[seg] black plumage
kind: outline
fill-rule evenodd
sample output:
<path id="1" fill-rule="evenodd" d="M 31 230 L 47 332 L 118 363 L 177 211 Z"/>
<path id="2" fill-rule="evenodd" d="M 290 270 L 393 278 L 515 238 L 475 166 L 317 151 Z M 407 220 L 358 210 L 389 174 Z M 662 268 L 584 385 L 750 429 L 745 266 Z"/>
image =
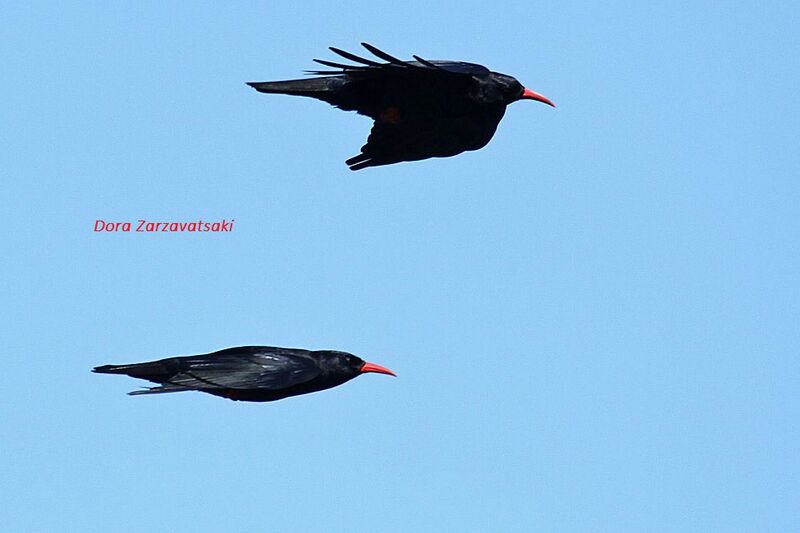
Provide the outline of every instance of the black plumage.
<path id="1" fill-rule="evenodd" d="M 481 149 L 492 138 L 508 104 L 521 99 L 533 99 L 554 106 L 549 99 L 524 87 L 513 77 L 491 71 L 482 65 L 456 61 L 426 60 L 418 56 L 412 61 L 402 61 L 366 43 L 361 44 L 384 64 L 332 47 L 331 51 L 356 64 L 347 64 L 315 59 L 317 63 L 336 70 L 313 70 L 308 72 L 320 77 L 274 82 L 252 82 L 247 84 L 261 92 L 313 97 L 348 111 L 354 111 L 372 118 L 374 123 L 366 144 L 361 149 L 361 153 L 345 161 L 351 170 L 436 157 L 449 157 L 465 151 Z"/>
<path id="2" fill-rule="evenodd" d="M 165 393 L 195 390 L 235 400 L 261 402 L 277 400 L 292 396 L 328 389 L 344 383 L 364 373 L 372 372 L 395 375 L 392 371 L 373 363 L 369 363 L 352 354 L 338 351 L 312 351 L 300 349 L 259 346 L 247 346 L 230 348 L 206 354 L 168 358 L 156 361 L 123 365 L 105 365 L 94 368 L 93 373 L 122 374 L 160 384 L 159 386 L 130 392 L 130 395 Z"/>

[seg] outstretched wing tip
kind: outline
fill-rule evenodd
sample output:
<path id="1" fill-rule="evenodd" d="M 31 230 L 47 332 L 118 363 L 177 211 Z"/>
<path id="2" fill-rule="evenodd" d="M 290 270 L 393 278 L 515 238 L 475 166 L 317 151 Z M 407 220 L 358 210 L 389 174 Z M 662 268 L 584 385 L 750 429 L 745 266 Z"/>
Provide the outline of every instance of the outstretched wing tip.
<path id="1" fill-rule="evenodd" d="M 372 157 L 362 152 L 356 156 L 352 157 L 345 161 L 346 165 L 348 165 L 349 170 L 353 171 L 357 171 L 375 165 L 374 161 Z"/>

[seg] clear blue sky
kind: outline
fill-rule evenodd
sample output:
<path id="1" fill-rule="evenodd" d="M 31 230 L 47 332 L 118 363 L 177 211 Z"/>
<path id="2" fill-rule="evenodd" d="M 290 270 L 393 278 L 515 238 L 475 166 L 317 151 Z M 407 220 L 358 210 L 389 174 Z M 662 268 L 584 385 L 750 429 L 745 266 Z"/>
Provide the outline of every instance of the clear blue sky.
<path id="1" fill-rule="evenodd" d="M 0 24 L 3 285 L 3 382 L 0 405 L 0 522 L 6 531 L 523 531 L 796 531 L 800 522 L 799 407 L 800 290 L 799 9 L 794 2 L 733 2 L 713 9 L 691 1 L 658 5 L 629 2 L 460 3 L 387 2 L 362 2 L 87 3 L 71 8 L 47 1 L 5 6 Z M 531 101 L 513 104 L 487 148 L 450 158 L 351 172 L 342 161 L 359 152 L 370 121 L 311 100 L 258 94 L 243 82 L 296 78 L 331 46 L 354 50 L 363 39 L 401 57 L 470 60 L 514 76 L 559 104 L 557 110 Z M 242 404 L 197 393 L 132 398 L 124 395 L 142 382 L 88 372 L 96 364 L 132 362 L 250 344 L 346 350 L 396 370 L 399 379 L 371 374 L 329 391 L 268 404 Z M 95 235 L 94 220 L 189 220 L 235 218 L 235 232 L 223 235 Z"/>

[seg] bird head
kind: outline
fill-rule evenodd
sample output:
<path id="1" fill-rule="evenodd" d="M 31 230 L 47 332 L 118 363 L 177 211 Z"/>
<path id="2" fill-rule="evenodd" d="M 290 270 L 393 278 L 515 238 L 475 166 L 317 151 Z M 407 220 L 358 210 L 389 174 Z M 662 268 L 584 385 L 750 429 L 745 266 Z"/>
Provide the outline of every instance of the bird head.
<path id="1" fill-rule="evenodd" d="M 493 72 L 491 77 L 496 87 L 498 87 L 502 93 L 505 100 L 509 103 L 525 99 L 537 100 L 538 101 L 554 107 L 556 106 L 550 99 L 532 90 L 526 88 L 514 77 L 503 74 Z"/>
<path id="2" fill-rule="evenodd" d="M 329 352 L 327 364 L 334 366 L 341 372 L 344 371 L 354 377 L 364 373 L 379 373 L 397 377 L 395 373 L 389 369 L 375 363 L 367 362 L 360 358 L 352 354 L 345 352 L 334 352 Z"/>

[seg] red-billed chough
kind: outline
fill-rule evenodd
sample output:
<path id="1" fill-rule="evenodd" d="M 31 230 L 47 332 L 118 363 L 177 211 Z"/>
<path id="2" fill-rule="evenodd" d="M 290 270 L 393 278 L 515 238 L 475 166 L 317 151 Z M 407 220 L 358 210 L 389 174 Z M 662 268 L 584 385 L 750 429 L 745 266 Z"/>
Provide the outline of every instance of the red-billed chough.
<path id="1" fill-rule="evenodd" d="M 328 389 L 344 383 L 364 373 L 374 372 L 395 376 L 394 372 L 377 364 L 366 362 L 353 354 L 337 351 L 312 351 L 300 349 L 259 346 L 247 346 L 230 348 L 207 354 L 167 358 L 156 361 L 123 365 L 104 365 L 92 369 L 96 373 L 123 374 L 160 384 L 160 386 L 129 392 L 135 395 L 192 391 L 200 391 L 234 400 L 260 402 L 279 400 L 288 397 Z"/>
<path id="2" fill-rule="evenodd" d="M 402 61 L 366 43 L 361 44 L 383 62 L 378 62 L 332 47 L 333 52 L 357 64 L 351 65 L 315 59 L 318 63 L 338 70 L 313 70 L 307 72 L 321 76 L 308 79 L 247 83 L 260 92 L 307 96 L 321 100 L 347 111 L 354 111 L 372 118 L 374 123 L 366 144 L 361 149 L 361 153 L 345 161 L 351 170 L 436 157 L 448 157 L 467 151 L 481 149 L 492 138 L 508 104 L 523 99 L 537 100 L 555 107 L 549 99 L 523 86 L 513 77 L 490 71 L 482 65 L 458 61 L 428 60 L 414 55 L 415 61 Z"/>

